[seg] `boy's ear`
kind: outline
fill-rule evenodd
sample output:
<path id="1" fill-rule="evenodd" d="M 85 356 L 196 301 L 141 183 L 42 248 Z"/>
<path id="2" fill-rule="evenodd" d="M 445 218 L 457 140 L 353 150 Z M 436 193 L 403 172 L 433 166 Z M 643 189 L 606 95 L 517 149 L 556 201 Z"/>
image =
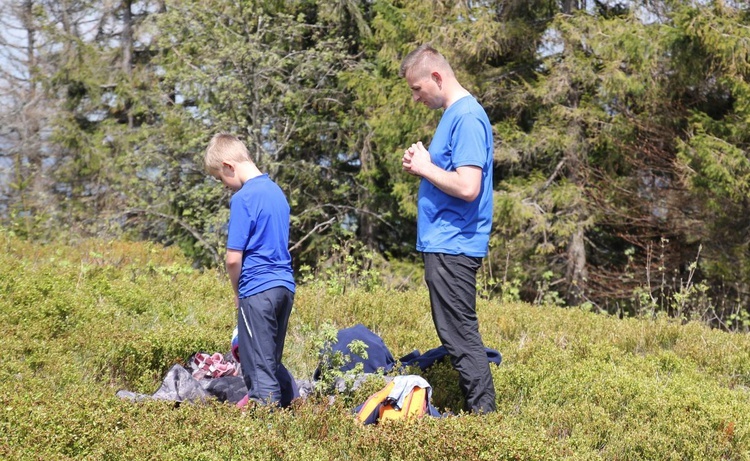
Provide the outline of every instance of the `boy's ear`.
<path id="1" fill-rule="evenodd" d="M 235 165 L 233 161 L 227 160 L 223 160 L 221 165 L 223 170 L 223 168 L 228 168 L 232 171 L 234 171 L 235 167 Z"/>

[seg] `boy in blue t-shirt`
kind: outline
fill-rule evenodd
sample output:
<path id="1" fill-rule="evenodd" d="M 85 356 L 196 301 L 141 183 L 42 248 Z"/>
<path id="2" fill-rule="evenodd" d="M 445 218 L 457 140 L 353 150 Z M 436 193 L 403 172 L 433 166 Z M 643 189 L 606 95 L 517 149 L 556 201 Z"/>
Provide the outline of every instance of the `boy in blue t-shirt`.
<path id="1" fill-rule="evenodd" d="M 212 138 L 205 152 L 205 167 L 207 172 L 235 192 L 231 199 L 227 244 L 226 267 L 235 295 L 235 301 L 238 312 L 238 330 L 239 354 L 244 381 L 248 389 L 248 397 L 237 405 L 242 407 L 248 400 L 263 404 L 270 403 L 286 406 L 299 394 L 291 375 L 281 362 L 289 317 L 292 309 L 295 289 L 291 259 L 288 249 L 290 208 L 283 192 L 266 174 L 261 173 L 252 160 L 245 145 L 233 135 L 221 133 Z"/>
<path id="2" fill-rule="evenodd" d="M 476 274 L 487 251 L 492 221 L 493 167 L 493 140 L 492 127 L 484 109 L 458 81 L 448 61 L 430 45 L 423 45 L 407 55 L 402 62 L 400 73 L 410 87 L 414 101 L 422 103 L 431 109 L 444 109 L 443 114 L 428 149 L 419 141 L 406 149 L 402 158 L 402 170 L 421 178 L 417 202 L 417 250 L 422 253 L 425 266 L 425 281 L 429 290 L 432 314 L 438 336 L 448 352 L 454 367 L 459 372 L 459 384 L 466 400 L 466 409 L 475 412 L 488 413 L 496 410 L 494 383 L 479 328 L 476 310 Z"/>

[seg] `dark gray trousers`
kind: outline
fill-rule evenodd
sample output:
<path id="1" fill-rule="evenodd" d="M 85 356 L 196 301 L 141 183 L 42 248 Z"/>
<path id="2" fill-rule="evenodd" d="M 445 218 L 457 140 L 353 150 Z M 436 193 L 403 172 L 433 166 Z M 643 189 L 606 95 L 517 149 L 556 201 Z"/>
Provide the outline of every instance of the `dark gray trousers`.
<path id="1" fill-rule="evenodd" d="M 261 403 L 276 403 L 282 406 L 287 406 L 297 393 L 294 379 L 282 363 L 283 352 L 289 317 L 292 309 L 294 294 L 285 287 L 275 287 L 240 300 L 240 308 L 238 314 L 238 337 L 240 362 L 244 380 L 248 390 L 249 399 Z"/>
<path id="2" fill-rule="evenodd" d="M 496 410 L 494 382 L 489 368 L 489 362 L 479 330 L 478 319 L 476 313 L 476 274 L 481 262 L 481 258 L 437 253 L 422 253 L 425 266 L 425 280 L 429 290 L 432 315 L 439 339 L 448 352 L 452 363 L 459 374 L 459 385 L 466 399 L 466 410 L 487 413 Z"/>

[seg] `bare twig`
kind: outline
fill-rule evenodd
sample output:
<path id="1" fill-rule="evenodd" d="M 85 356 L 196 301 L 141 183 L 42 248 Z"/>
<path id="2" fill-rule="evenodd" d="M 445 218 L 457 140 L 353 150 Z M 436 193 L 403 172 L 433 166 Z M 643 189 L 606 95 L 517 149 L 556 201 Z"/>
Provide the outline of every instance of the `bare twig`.
<path id="1" fill-rule="evenodd" d="M 336 221 L 338 217 L 333 217 L 326 221 L 316 224 L 306 235 L 296 242 L 293 246 L 289 248 L 290 253 L 291 252 L 297 249 L 302 243 L 316 232 L 320 230 L 323 230 L 328 227 Z"/>

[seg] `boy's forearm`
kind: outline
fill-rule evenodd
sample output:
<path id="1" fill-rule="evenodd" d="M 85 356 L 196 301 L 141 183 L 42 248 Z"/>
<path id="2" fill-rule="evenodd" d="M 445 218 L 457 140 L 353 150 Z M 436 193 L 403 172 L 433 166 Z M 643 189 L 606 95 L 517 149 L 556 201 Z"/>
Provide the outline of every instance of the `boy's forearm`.
<path id="1" fill-rule="evenodd" d="M 230 281 L 235 295 L 239 295 L 239 282 L 240 268 L 233 265 L 227 265 L 227 271 L 229 275 Z"/>
<path id="2" fill-rule="evenodd" d="M 242 252 L 234 250 L 227 250 L 226 261 L 226 268 L 234 293 L 237 299 L 239 296 L 239 282 L 242 266 Z"/>

